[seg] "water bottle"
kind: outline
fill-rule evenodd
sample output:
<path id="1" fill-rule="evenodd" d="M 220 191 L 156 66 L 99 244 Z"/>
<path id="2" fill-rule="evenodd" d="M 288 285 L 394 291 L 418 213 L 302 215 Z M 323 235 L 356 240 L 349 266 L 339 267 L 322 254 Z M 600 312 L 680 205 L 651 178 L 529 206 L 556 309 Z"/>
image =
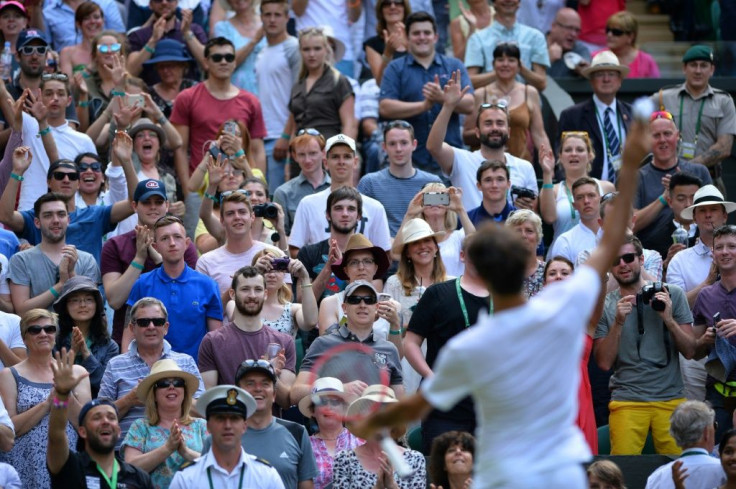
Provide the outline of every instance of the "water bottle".
<path id="1" fill-rule="evenodd" d="M 6 41 L 3 50 L 0 54 L 0 64 L 2 67 L 1 77 L 5 80 L 10 80 L 12 71 L 12 62 L 13 56 L 11 50 L 11 43 Z"/>
<path id="2" fill-rule="evenodd" d="M 689 237 L 689 233 L 684 228 L 680 227 L 674 231 L 672 235 L 672 239 L 674 244 L 682 244 L 687 246 Z"/>

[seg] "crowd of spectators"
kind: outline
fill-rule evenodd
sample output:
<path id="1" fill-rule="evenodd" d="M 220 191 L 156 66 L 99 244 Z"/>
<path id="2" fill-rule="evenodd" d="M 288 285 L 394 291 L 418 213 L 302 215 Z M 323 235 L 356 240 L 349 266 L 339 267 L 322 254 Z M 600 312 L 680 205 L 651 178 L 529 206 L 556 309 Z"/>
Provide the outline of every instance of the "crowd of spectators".
<path id="1" fill-rule="evenodd" d="M 469 397 L 448 411 L 433 410 L 420 425 L 393 430 L 390 438 L 413 444 L 400 449 L 415 476 L 398 479 L 375 440 L 361 440 L 315 402 L 322 397 L 349 412 L 354 401 L 387 405 L 421 388 L 445 343 L 494 310 L 494 300 L 466 253 L 477 229 L 498 224 L 519 233 L 528 252 L 523 293 L 529 299 L 554 281 L 565 280 L 598 244 L 615 190 L 633 107 L 617 96 L 624 78 L 660 78 L 656 59 L 638 45 L 639 24 L 622 1 L 580 0 L 573 9 L 562 1 L 468 0 L 450 21 L 446 2 L 422 0 L 136 0 L 123 4 L 109 0 L 8 1 L 0 3 L 0 36 L 14 57 L 0 95 L 0 452 L 0 487 L 79 487 L 84 477 L 136 487 L 183 487 L 209 475 L 229 485 L 240 456 L 258 487 L 318 488 L 335 487 L 420 488 L 428 477 L 439 487 L 468 488 L 474 452 L 475 409 Z M 683 82 L 652 93 L 651 155 L 643 161 L 626 238 L 584 337 L 577 423 L 594 455 L 598 450 L 597 426 L 609 425 L 612 454 L 639 454 L 650 433 L 658 453 L 707 452 L 733 425 L 736 391 L 736 227 L 725 224 L 736 203 L 729 201 L 722 176 L 736 133 L 736 111 L 731 95 L 710 85 L 717 61 L 709 45 L 692 45 L 682 57 Z M 370 346 L 389 372 L 391 389 L 378 391 L 361 380 L 310 379 L 315 362 L 332 347 L 353 341 Z M 555 127 L 545 126 L 543 92 L 552 78 L 588 80 L 592 95 L 563 110 Z M 603 477 L 606 465 L 592 467 L 591 477 Z M 714 460 L 715 482 L 726 480 Z M 706 421 L 687 431 L 698 415 Z M 688 403 L 708 400 L 710 408 Z"/>

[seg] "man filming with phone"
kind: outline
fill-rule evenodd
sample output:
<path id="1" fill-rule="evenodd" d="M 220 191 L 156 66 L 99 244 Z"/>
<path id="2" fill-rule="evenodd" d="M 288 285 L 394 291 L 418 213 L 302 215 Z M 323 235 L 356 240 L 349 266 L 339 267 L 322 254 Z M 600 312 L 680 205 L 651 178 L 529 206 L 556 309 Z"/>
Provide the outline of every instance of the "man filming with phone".
<path id="1" fill-rule="evenodd" d="M 680 450 L 669 432 L 670 416 L 676 407 L 685 401 L 678 352 L 688 359 L 694 357 L 696 346 L 695 337 L 692 328 L 692 317 L 684 291 L 678 286 L 659 282 L 647 283 L 642 276 L 643 248 L 638 238 L 628 235 L 612 265 L 611 272 L 620 287 L 606 295 L 604 309 L 595 333 L 594 352 L 597 363 L 604 370 L 615 369 L 610 381 L 611 395 L 609 424 L 611 436 L 611 454 L 620 455 L 640 454 L 650 429 L 657 454 L 679 454 Z"/>

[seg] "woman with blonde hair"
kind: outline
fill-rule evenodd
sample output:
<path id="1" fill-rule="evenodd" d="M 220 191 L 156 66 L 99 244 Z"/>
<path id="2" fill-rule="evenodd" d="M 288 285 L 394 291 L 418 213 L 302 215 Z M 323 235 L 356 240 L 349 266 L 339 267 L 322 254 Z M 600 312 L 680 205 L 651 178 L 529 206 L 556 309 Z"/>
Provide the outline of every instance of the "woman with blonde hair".
<path id="1" fill-rule="evenodd" d="M 184 371 L 172 359 L 163 359 L 154 363 L 148 376 L 139 383 L 136 392 L 138 399 L 145 407 L 145 417 L 133 422 L 121 446 L 125 461 L 151 474 L 153 485 L 158 489 L 168 488 L 176 471 L 180 470 L 184 464 L 191 462 L 200 456 L 207 433 L 205 419 L 190 417 L 192 397 L 200 382 L 194 375 Z"/>
<path id="2" fill-rule="evenodd" d="M 638 23 L 635 15 L 628 11 L 623 10 L 613 14 L 607 20 L 605 29 L 607 49 L 614 53 L 618 59 L 620 65 L 629 67 L 627 78 L 660 78 L 660 72 L 655 59 L 650 55 L 637 47 Z M 596 51 L 592 53 L 593 57 L 601 51 Z"/>
<path id="3" fill-rule="evenodd" d="M 543 236 L 542 225 L 542 221 L 536 213 L 527 209 L 521 209 L 511 212 L 504 225 L 518 233 L 529 251 L 529 259 L 525 275 L 524 284 L 525 296 L 529 298 L 535 295 L 542 289 L 544 282 L 544 276 L 545 262 L 537 258 L 536 251 L 542 241 Z"/>

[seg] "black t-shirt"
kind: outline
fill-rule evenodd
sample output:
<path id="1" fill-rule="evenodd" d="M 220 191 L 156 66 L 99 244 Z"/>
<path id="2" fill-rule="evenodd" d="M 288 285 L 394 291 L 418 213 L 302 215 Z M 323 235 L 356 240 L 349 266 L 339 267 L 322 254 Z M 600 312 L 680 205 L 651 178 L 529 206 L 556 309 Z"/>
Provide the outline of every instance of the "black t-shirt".
<path id="1" fill-rule="evenodd" d="M 96 462 L 92 461 L 86 452 L 70 452 L 66 462 L 59 473 L 50 475 L 52 489 L 85 489 L 95 487 L 102 489 L 111 489 L 98 470 Z M 117 483 L 119 487 L 125 487 L 129 489 L 154 489 L 148 474 L 136 467 L 117 459 L 119 466 Z M 87 484 L 88 479 L 93 485 Z"/>
<path id="2" fill-rule="evenodd" d="M 297 257 L 307 269 L 311 280 L 315 280 L 326 264 L 327 258 L 329 251 L 329 240 L 324 240 L 319 242 L 301 247 L 298 252 Z M 318 303 L 324 298 L 335 294 L 343 290 L 347 285 L 347 281 L 343 281 L 331 273 L 321 297 L 317 297 Z"/>
<path id="3" fill-rule="evenodd" d="M 441 348 L 453 337 L 466 329 L 465 321 L 456 289 L 455 279 L 430 286 L 421 297 L 413 313 L 407 330 L 425 338 L 427 346 L 426 363 L 432 368 Z M 461 420 L 470 422 L 476 418 L 471 397 L 466 397 L 452 409 L 446 412 L 434 410 L 430 414 L 429 418 Z M 470 328 L 475 325 L 480 310 L 489 311 L 489 297 L 480 297 L 473 295 L 461 288 L 461 292 L 468 315 Z"/>

